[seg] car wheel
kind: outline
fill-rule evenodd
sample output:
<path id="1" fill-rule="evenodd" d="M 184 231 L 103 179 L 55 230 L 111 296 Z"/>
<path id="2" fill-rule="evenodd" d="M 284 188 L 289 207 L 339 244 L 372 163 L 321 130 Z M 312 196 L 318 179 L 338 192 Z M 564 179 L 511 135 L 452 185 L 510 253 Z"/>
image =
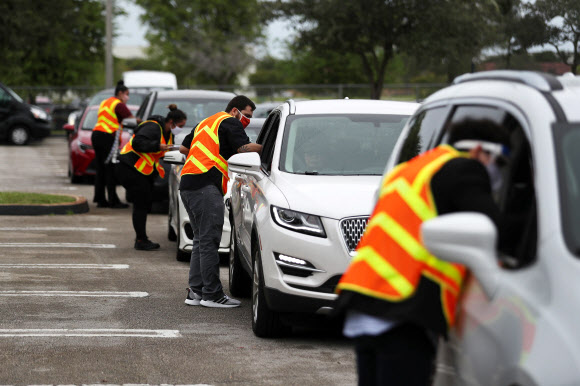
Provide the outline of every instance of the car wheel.
<path id="1" fill-rule="evenodd" d="M 182 262 L 189 262 L 191 258 L 191 253 L 184 251 L 180 250 L 180 231 L 179 229 L 177 233 L 176 231 L 176 260 Z"/>
<path id="2" fill-rule="evenodd" d="M 266 302 L 264 291 L 264 285 L 263 272 L 260 253 L 258 248 L 255 248 L 254 254 L 253 265 L 252 296 L 252 329 L 255 335 L 259 337 L 268 338 L 281 336 L 286 330 L 280 319 L 280 314 L 274 311 L 270 310 Z"/>
<path id="3" fill-rule="evenodd" d="M 235 232 L 232 224 L 230 239 L 229 266 L 229 289 L 232 295 L 238 297 L 248 297 L 251 292 L 251 283 L 249 275 L 244 270 L 241 263 L 237 246 L 235 240 Z"/>
<path id="4" fill-rule="evenodd" d="M 20 146 L 25 145 L 29 142 L 30 138 L 30 136 L 28 128 L 24 126 L 16 126 L 11 129 L 9 137 L 11 142 L 15 145 L 16 145 Z"/>

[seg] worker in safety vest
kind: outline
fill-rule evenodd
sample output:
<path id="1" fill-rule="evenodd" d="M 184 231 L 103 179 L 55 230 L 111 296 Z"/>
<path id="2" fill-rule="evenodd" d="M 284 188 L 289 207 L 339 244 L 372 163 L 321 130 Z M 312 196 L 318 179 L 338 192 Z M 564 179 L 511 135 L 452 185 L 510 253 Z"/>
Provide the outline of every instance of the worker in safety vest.
<path id="1" fill-rule="evenodd" d="M 201 121 L 192 132 L 182 141 L 180 152 L 186 155 L 186 162 L 181 171 L 180 194 L 189 216 L 194 236 L 191 257 L 187 295 L 185 303 L 189 305 L 202 305 L 207 307 L 226 308 L 239 307 L 240 301 L 230 298 L 224 293 L 219 276 L 219 256 L 218 252 L 224 221 L 224 204 L 223 197 L 227 191 L 227 184 L 229 179 L 227 159 L 236 153 L 253 152 L 261 152 L 262 145 L 251 143 L 244 130 L 249 123 L 256 106 L 248 97 L 240 95 L 233 98 L 228 104 L 225 111 L 217 113 Z"/>
<path id="2" fill-rule="evenodd" d="M 378 200 L 356 253 L 336 289 L 339 294 L 336 305 L 338 312 L 346 312 L 344 335 L 355 340 L 359 385 L 430 385 L 436 349 L 437 337 L 445 334 L 455 321 L 455 308 L 466 272 L 465 267 L 439 260 L 427 251 L 420 240 L 420 227 L 423 222 L 438 215 L 452 212 L 471 211 L 488 215 L 497 226 L 500 218 L 499 210 L 493 198 L 492 185 L 497 189 L 501 186 L 501 173 L 497 172 L 498 165 L 505 165 L 507 137 L 506 130 L 490 121 L 465 120 L 449 128 L 449 145 L 441 145 L 397 166 L 383 178 Z"/>
<path id="3" fill-rule="evenodd" d="M 97 122 L 92 132 L 91 139 L 95 154 L 96 168 L 96 174 L 94 186 L 94 195 L 93 202 L 97 202 L 97 207 L 128 208 L 127 204 L 121 202 L 116 192 L 116 181 L 114 177 L 113 164 L 106 161 L 112 149 L 116 135 L 120 134 L 119 130 L 122 130 L 122 121 L 127 118 L 134 118 L 126 104 L 129 99 L 129 90 L 121 79 L 117 84 L 113 96 L 101 102 L 98 112 Z M 107 191 L 108 199 L 105 195 L 105 186 Z"/>
<path id="4" fill-rule="evenodd" d="M 130 196 L 133 201 L 132 223 L 136 234 L 134 248 L 138 250 L 149 250 L 158 249 L 160 245 L 149 240 L 146 231 L 147 215 L 151 208 L 153 200 L 153 184 L 158 173 L 164 179 L 165 171 L 159 161 L 172 146 L 173 142 L 173 137 L 181 131 L 187 120 L 187 115 L 174 104 L 168 105 L 169 111 L 166 117 L 154 115 L 140 124 L 131 139 L 123 148 L 118 158 L 119 162 L 115 167 L 115 174 Z"/>

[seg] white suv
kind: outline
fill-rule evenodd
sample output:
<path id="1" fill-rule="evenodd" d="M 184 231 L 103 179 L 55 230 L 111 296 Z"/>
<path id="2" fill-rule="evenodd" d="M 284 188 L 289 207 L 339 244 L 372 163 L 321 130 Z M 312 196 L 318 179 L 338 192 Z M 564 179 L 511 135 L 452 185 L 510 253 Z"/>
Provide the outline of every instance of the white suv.
<path id="1" fill-rule="evenodd" d="M 228 161 L 230 169 L 236 176 L 232 186 L 230 215 L 232 241 L 230 245 L 230 291 L 235 296 L 248 295 L 251 289 L 253 311 L 252 326 L 255 334 L 262 337 L 275 336 L 285 329 L 280 317 L 288 313 L 324 313 L 330 310 L 335 298 L 334 289 L 346 267 L 363 232 L 374 205 L 376 192 L 388 158 L 409 116 L 419 107 L 418 103 L 360 100 L 325 100 L 321 101 L 288 101 L 272 111 L 267 119 L 257 140 L 263 147 L 262 154 L 248 153 L 234 155 Z"/>
<path id="2" fill-rule="evenodd" d="M 542 73 L 507 71 L 492 71 L 461 76 L 449 87 L 430 96 L 410 120 L 394 150 L 388 169 L 446 141 L 449 125 L 467 118 L 492 120 L 506 128 L 511 134 L 509 162 L 503 169 L 503 186 L 496 198 L 503 218 L 509 218 L 514 225 L 501 249 L 496 248 L 496 229 L 487 217 L 474 213 L 458 213 L 441 216 L 423 223 L 422 238 L 429 251 L 440 258 L 466 265 L 473 274 L 466 282 L 458 310 L 458 324 L 451 332 L 451 341 L 441 346 L 436 385 L 580 385 L 580 329 L 580 232 L 580 78 L 572 76 L 556 77 Z"/>

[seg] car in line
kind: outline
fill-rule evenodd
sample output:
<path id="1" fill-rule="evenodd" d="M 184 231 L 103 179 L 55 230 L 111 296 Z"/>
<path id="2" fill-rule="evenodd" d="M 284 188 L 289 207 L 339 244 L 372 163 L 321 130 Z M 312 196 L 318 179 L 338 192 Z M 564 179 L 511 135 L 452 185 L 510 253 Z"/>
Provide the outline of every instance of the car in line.
<path id="1" fill-rule="evenodd" d="M 0 140 L 7 140 L 16 145 L 26 145 L 32 140 L 37 140 L 49 136 L 51 132 L 50 117 L 41 107 L 25 103 L 23 99 L 15 92 L 0 82 Z"/>
<path id="2" fill-rule="evenodd" d="M 68 148 L 69 152 L 68 173 L 71 183 L 80 183 L 96 175 L 96 160 L 91 138 L 93 129 L 97 122 L 99 106 L 97 105 L 87 106 L 80 118 L 74 125 L 67 124 L 62 127 L 68 134 Z M 130 139 L 132 134 L 131 130 L 127 130 L 123 129 L 121 135 L 121 147 L 125 145 Z M 133 114 L 135 114 L 139 106 L 132 105 L 126 105 Z"/>
<path id="3" fill-rule="evenodd" d="M 235 95 L 234 93 L 210 90 L 184 90 L 158 90 L 152 91 L 145 97 L 138 110 L 135 116 L 144 121 L 154 115 L 159 115 L 164 117 L 169 113 L 168 105 L 174 104 L 187 115 L 187 122 L 182 134 L 175 139 L 176 143 L 181 143 L 184 137 L 186 132 L 190 132 L 193 127 L 204 118 L 224 110 L 229 102 Z M 154 181 L 153 196 L 154 202 L 163 202 L 165 207 L 169 199 L 168 173 L 171 165 L 166 163 L 162 157 L 159 164 L 166 170 L 166 178 L 162 178 L 158 175 Z M 134 130 L 137 126 L 136 121 L 132 119 L 128 119 L 124 121 L 124 126 Z M 167 208 L 164 208 L 164 212 L 167 213 Z"/>
<path id="4" fill-rule="evenodd" d="M 167 160 L 171 159 L 172 166 L 170 174 L 168 178 L 169 190 L 168 240 L 172 241 L 176 241 L 176 259 L 179 261 L 190 261 L 193 239 L 193 232 L 191 227 L 190 220 L 179 194 L 180 174 L 185 161 L 185 156 L 177 151 L 167 152 L 165 158 Z M 221 259 L 227 262 L 229 258 L 230 248 L 230 222 L 229 211 L 231 191 L 231 184 L 234 177 L 230 172 L 230 182 L 228 185 L 228 191 L 224 197 L 225 208 L 224 217 L 224 222 L 219 249 Z M 252 118 L 245 131 L 251 142 L 255 142 L 261 129 L 265 119 L 261 118 Z M 188 132 L 179 134 L 176 138 L 176 142 L 181 143 L 185 137 L 192 130 L 188 130 Z"/>
<path id="5" fill-rule="evenodd" d="M 228 159 L 229 168 L 235 175 L 231 190 L 230 221 L 232 225 L 230 247 L 229 278 L 230 292 L 235 296 L 251 295 L 253 333 L 260 337 L 273 337 L 287 332 L 289 321 L 296 323 L 313 315 L 330 313 L 336 296 L 334 289 L 348 265 L 374 206 L 375 196 L 390 153 L 406 122 L 420 104 L 404 101 L 346 100 L 288 101 L 273 110 L 268 117 L 256 142 L 263 145 L 262 153 L 237 154 Z"/>
<path id="6" fill-rule="evenodd" d="M 466 118 L 492 120 L 510 132 L 509 159 L 502 171 L 503 184 L 496 198 L 502 217 L 515 223 L 506 243 L 497 246 L 497 231 L 490 219 L 479 213 L 452 213 L 428 220 L 422 226 L 422 239 L 429 251 L 440 259 L 465 265 L 471 272 L 464 285 L 458 306 L 457 325 L 451 330 L 449 340 L 441 343 L 435 384 L 488 385 L 580 385 L 580 354 L 578 324 L 580 320 L 580 288 L 577 280 L 580 275 L 580 136 L 580 78 L 572 75 L 557 77 L 549 74 L 523 71 L 491 71 L 464 75 L 455 79 L 454 84 L 429 96 L 410 120 L 393 152 L 387 170 L 425 151 L 447 142 L 449 126 Z"/>

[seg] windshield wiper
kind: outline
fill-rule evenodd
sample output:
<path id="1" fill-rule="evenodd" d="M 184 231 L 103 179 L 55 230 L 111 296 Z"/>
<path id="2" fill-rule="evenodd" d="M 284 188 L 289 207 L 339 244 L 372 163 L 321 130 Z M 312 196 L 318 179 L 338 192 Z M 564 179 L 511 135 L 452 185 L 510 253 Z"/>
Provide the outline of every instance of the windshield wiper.
<path id="1" fill-rule="evenodd" d="M 306 171 L 302 174 L 309 175 L 317 175 L 320 173 L 316 171 Z"/>

